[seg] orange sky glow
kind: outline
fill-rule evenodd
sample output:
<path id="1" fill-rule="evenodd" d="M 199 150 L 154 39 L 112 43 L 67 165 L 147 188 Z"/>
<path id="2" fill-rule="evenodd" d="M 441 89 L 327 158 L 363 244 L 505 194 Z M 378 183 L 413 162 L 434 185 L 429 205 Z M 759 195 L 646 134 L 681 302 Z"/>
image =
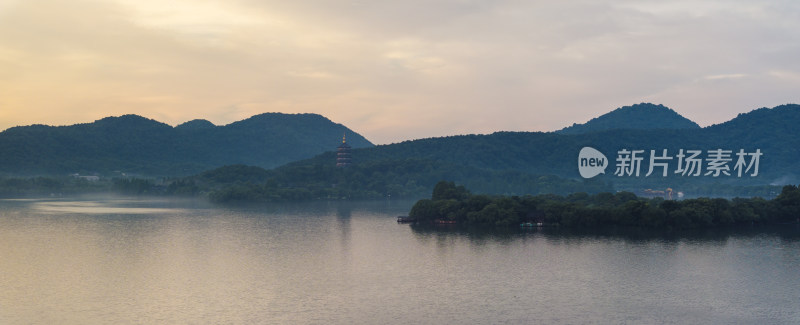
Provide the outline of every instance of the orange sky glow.
<path id="1" fill-rule="evenodd" d="M 643 102 L 662 103 L 703 126 L 723 122 L 752 109 L 800 102 L 800 3 L 792 1 L 563 1 L 559 2 L 442 0 L 361 1 L 141 0 L 0 0 L 0 131 L 13 126 L 36 124 L 62 125 L 91 122 L 110 115 L 137 114 L 173 125 L 202 117 L 220 126 L 264 112 L 317 113 L 348 126 L 378 144 L 428 137 L 500 131 L 550 131 L 588 120 L 618 107 Z"/>

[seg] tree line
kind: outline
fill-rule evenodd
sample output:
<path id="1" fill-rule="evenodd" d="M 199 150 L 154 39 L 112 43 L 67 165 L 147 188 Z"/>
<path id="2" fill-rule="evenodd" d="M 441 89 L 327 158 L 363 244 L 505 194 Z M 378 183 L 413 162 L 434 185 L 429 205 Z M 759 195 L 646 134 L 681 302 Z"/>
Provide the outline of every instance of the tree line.
<path id="1" fill-rule="evenodd" d="M 441 181 L 435 185 L 431 198 L 418 201 L 408 215 L 422 223 L 451 222 L 469 225 L 496 226 L 513 226 L 525 223 L 536 223 L 573 227 L 631 226 L 678 229 L 753 224 L 800 222 L 800 189 L 794 185 L 784 186 L 780 194 L 770 201 L 759 197 L 726 199 L 720 198 L 700 198 L 681 200 L 649 199 L 641 198 L 630 192 L 604 192 L 591 195 L 581 192 L 564 196 L 551 194 L 516 196 L 494 196 L 472 193 L 464 187 L 453 182 Z"/>
<path id="2" fill-rule="evenodd" d="M 330 162 L 310 165 L 300 163 L 287 165 L 273 170 L 265 170 L 255 167 L 238 165 L 224 167 L 182 180 L 186 186 L 196 186 L 205 191 L 211 200 L 222 203 L 244 201 L 280 201 L 334 199 L 370 199 L 387 198 L 418 199 L 426 196 L 440 179 L 454 179 L 464 183 L 481 192 L 515 195 L 529 193 L 537 194 L 546 193 L 566 194 L 581 191 L 592 193 L 611 190 L 610 184 L 595 180 L 577 181 L 554 176 L 534 175 L 516 171 L 493 171 L 444 162 L 410 158 L 399 160 L 385 160 L 361 162 L 346 168 L 339 168 Z"/>

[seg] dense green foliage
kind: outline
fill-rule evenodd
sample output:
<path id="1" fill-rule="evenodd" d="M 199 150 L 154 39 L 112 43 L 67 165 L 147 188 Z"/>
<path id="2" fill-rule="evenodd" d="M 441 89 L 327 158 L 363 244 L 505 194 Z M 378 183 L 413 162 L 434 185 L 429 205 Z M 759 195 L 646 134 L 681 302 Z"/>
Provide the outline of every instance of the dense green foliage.
<path id="1" fill-rule="evenodd" d="M 270 168 L 332 150 L 341 143 L 342 135 L 346 133 L 349 144 L 354 148 L 371 147 L 371 143 L 356 133 L 319 115 L 313 114 L 290 114 L 266 113 L 224 126 L 215 126 L 208 121 L 196 120 L 174 127 L 135 115 L 105 118 L 92 123 L 55 127 L 39 125 L 11 128 L 0 133 L 0 175 L 61 175 L 71 173 L 97 173 L 108 175 L 115 171 L 133 174 L 156 176 L 174 176 L 195 174 L 210 169 L 232 164 L 245 164 Z"/>
<path id="2" fill-rule="evenodd" d="M 567 180 L 552 176 L 538 176 L 519 172 L 486 170 L 440 162 L 415 159 L 406 159 L 398 161 L 373 161 L 356 164 L 347 168 L 338 168 L 332 163 L 311 165 L 291 164 L 269 171 L 260 168 L 237 165 L 224 167 L 180 180 L 184 185 L 197 187 L 207 192 L 211 199 L 218 202 L 303 200 L 320 199 L 341 199 L 408 198 L 417 199 L 425 196 L 439 179 L 452 179 L 473 186 L 476 190 L 488 193 L 518 194 L 529 193 L 569 193 L 577 191 L 597 192 L 610 190 L 608 184 L 596 181 L 583 181 Z M 172 182 L 170 193 L 178 191 L 181 187 Z"/>
<path id="3" fill-rule="evenodd" d="M 575 193 L 565 196 L 548 194 L 535 196 L 493 196 L 470 193 L 465 187 L 443 181 L 435 185 L 431 199 L 418 200 L 408 215 L 422 222 L 433 222 L 439 220 L 453 221 L 462 224 L 500 226 L 512 226 L 527 222 L 570 227 L 627 226 L 682 228 L 724 226 L 742 224 L 799 222 L 800 214 L 800 188 L 788 184 L 775 199 L 768 201 L 758 197 L 749 199 L 737 198 L 730 200 L 719 198 L 701 198 L 682 200 L 643 199 L 630 192 L 600 193 L 592 195 L 585 193 Z"/>
<path id="4" fill-rule="evenodd" d="M 788 105 L 770 109 L 761 109 L 741 115 L 731 122 L 702 129 L 678 130 L 613 130 L 587 135 L 563 135 L 552 133 L 502 132 L 489 135 L 470 135 L 418 140 L 353 151 L 354 166 L 341 170 L 334 167 L 335 152 L 327 152 L 311 159 L 295 162 L 268 172 L 268 175 L 245 183 L 246 178 L 229 169 L 221 169 L 210 174 L 226 174 L 212 183 L 202 179 L 208 175 L 199 177 L 196 182 L 202 188 L 210 188 L 211 197 L 218 201 L 260 201 L 302 199 L 402 197 L 419 198 L 424 196 L 438 180 L 445 179 L 463 184 L 478 193 L 508 195 L 565 194 L 579 192 L 596 193 L 605 191 L 626 190 L 638 193 L 647 188 L 663 190 L 669 188 L 686 193 L 688 197 L 709 196 L 721 197 L 756 196 L 771 198 L 778 195 L 780 187 L 769 184 L 793 181 L 796 167 L 792 157 L 799 158 L 797 138 L 784 135 L 797 133 L 787 121 L 800 121 L 800 105 Z M 613 165 L 607 173 L 590 180 L 576 181 L 576 154 L 582 146 L 591 146 L 606 152 L 614 152 L 621 143 L 628 148 L 666 148 L 672 150 L 683 148 L 761 148 L 766 155 L 761 162 L 760 177 L 728 178 L 698 177 L 616 177 L 612 175 Z M 756 128 L 746 126 L 754 123 L 762 125 Z"/>
<path id="5" fill-rule="evenodd" d="M 580 134 L 619 129 L 646 129 L 650 130 L 661 129 L 698 129 L 701 127 L 694 122 L 680 115 L 671 109 L 662 105 L 656 105 L 648 103 L 642 103 L 618 108 L 613 111 L 592 119 L 584 124 L 575 124 L 555 132 L 563 134 Z"/>
<path id="6" fill-rule="evenodd" d="M 785 105 L 769 109 L 759 109 L 747 114 L 742 114 L 730 122 L 699 129 L 667 130 L 611 130 L 588 134 L 570 135 L 535 132 L 499 132 L 488 135 L 466 135 L 424 139 L 354 150 L 353 160 L 360 163 L 375 161 L 414 159 L 443 162 L 455 165 L 498 171 L 511 171 L 537 175 L 555 175 L 562 178 L 579 179 L 577 168 L 577 155 L 582 147 L 589 146 L 604 152 L 611 161 L 606 173 L 594 179 L 613 184 L 615 189 L 633 191 L 650 188 L 663 190 L 669 187 L 686 193 L 690 196 L 707 195 L 748 195 L 731 190 L 745 186 L 781 185 L 800 182 L 798 163 L 800 159 L 800 139 L 796 125 L 800 125 L 800 105 Z M 759 175 L 755 177 L 741 177 L 729 176 L 716 178 L 709 176 L 687 177 L 670 172 L 667 177 L 656 176 L 644 177 L 649 162 L 644 160 L 641 175 L 637 177 L 619 177 L 614 175 L 615 153 L 623 148 L 646 150 L 668 149 L 671 155 L 675 155 L 679 149 L 697 149 L 705 151 L 720 148 L 731 150 L 743 149 L 749 152 L 760 149 L 763 154 L 760 161 Z M 330 153 L 297 163 L 310 166 L 329 162 L 333 159 Z M 672 161 L 671 169 L 675 169 L 676 162 Z M 764 195 L 767 193 L 750 193 Z"/>
<path id="7" fill-rule="evenodd" d="M 273 170 L 266 170 L 259 167 L 240 165 L 226 166 L 188 177 L 166 178 L 151 178 L 129 177 L 105 178 L 91 182 L 75 177 L 43 177 L 0 179 L 0 196 L 5 197 L 32 194 L 70 194 L 86 192 L 111 192 L 130 195 L 207 196 L 213 201 L 222 203 L 237 202 L 261 202 L 280 201 L 396 198 L 417 199 L 427 195 L 438 179 L 456 179 L 487 193 L 517 194 L 528 193 L 569 193 L 577 191 L 597 192 L 610 190 L 609 185 L 596 181 L 583 181 L 567 180 L 552 176 L 538 176 L 517 172 L 503 172 L 479 169 L 437 162 L 410 159 L 401 161 L 387 161 L 371 162 L 338 169 L 333 163 L 311 166 L 292 164 Z"/>

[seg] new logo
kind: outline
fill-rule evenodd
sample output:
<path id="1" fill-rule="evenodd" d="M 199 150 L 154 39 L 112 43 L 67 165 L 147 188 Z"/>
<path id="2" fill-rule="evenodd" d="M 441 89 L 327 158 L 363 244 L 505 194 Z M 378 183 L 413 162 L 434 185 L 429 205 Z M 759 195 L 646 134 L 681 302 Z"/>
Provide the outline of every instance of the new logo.
<path id="1" fill-rule="evenodd" d="M 585 147 L 580 150 L 578 160 L 578 169 L 581 177 L 589 179 L 596 176 L 599 174 L 604 174 L 605 170 L 608 165 L 608 159 L 602 152 L 590 147 Z"/>

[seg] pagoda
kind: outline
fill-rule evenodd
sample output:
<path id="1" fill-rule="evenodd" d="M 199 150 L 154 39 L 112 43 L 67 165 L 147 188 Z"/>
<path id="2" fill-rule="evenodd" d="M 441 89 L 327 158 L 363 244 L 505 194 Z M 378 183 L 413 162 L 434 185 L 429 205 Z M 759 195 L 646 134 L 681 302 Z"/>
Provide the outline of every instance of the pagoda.
<path id="1" fill-rule="evenodd" d="M 346 142 L 345 134 L 343 134 L 342 143 L 341 145 L 337 147 L 337 152 L 336 167 L 347 167 L 351 165 L 352 158 L 351 157 L 351 147 Z"/>

